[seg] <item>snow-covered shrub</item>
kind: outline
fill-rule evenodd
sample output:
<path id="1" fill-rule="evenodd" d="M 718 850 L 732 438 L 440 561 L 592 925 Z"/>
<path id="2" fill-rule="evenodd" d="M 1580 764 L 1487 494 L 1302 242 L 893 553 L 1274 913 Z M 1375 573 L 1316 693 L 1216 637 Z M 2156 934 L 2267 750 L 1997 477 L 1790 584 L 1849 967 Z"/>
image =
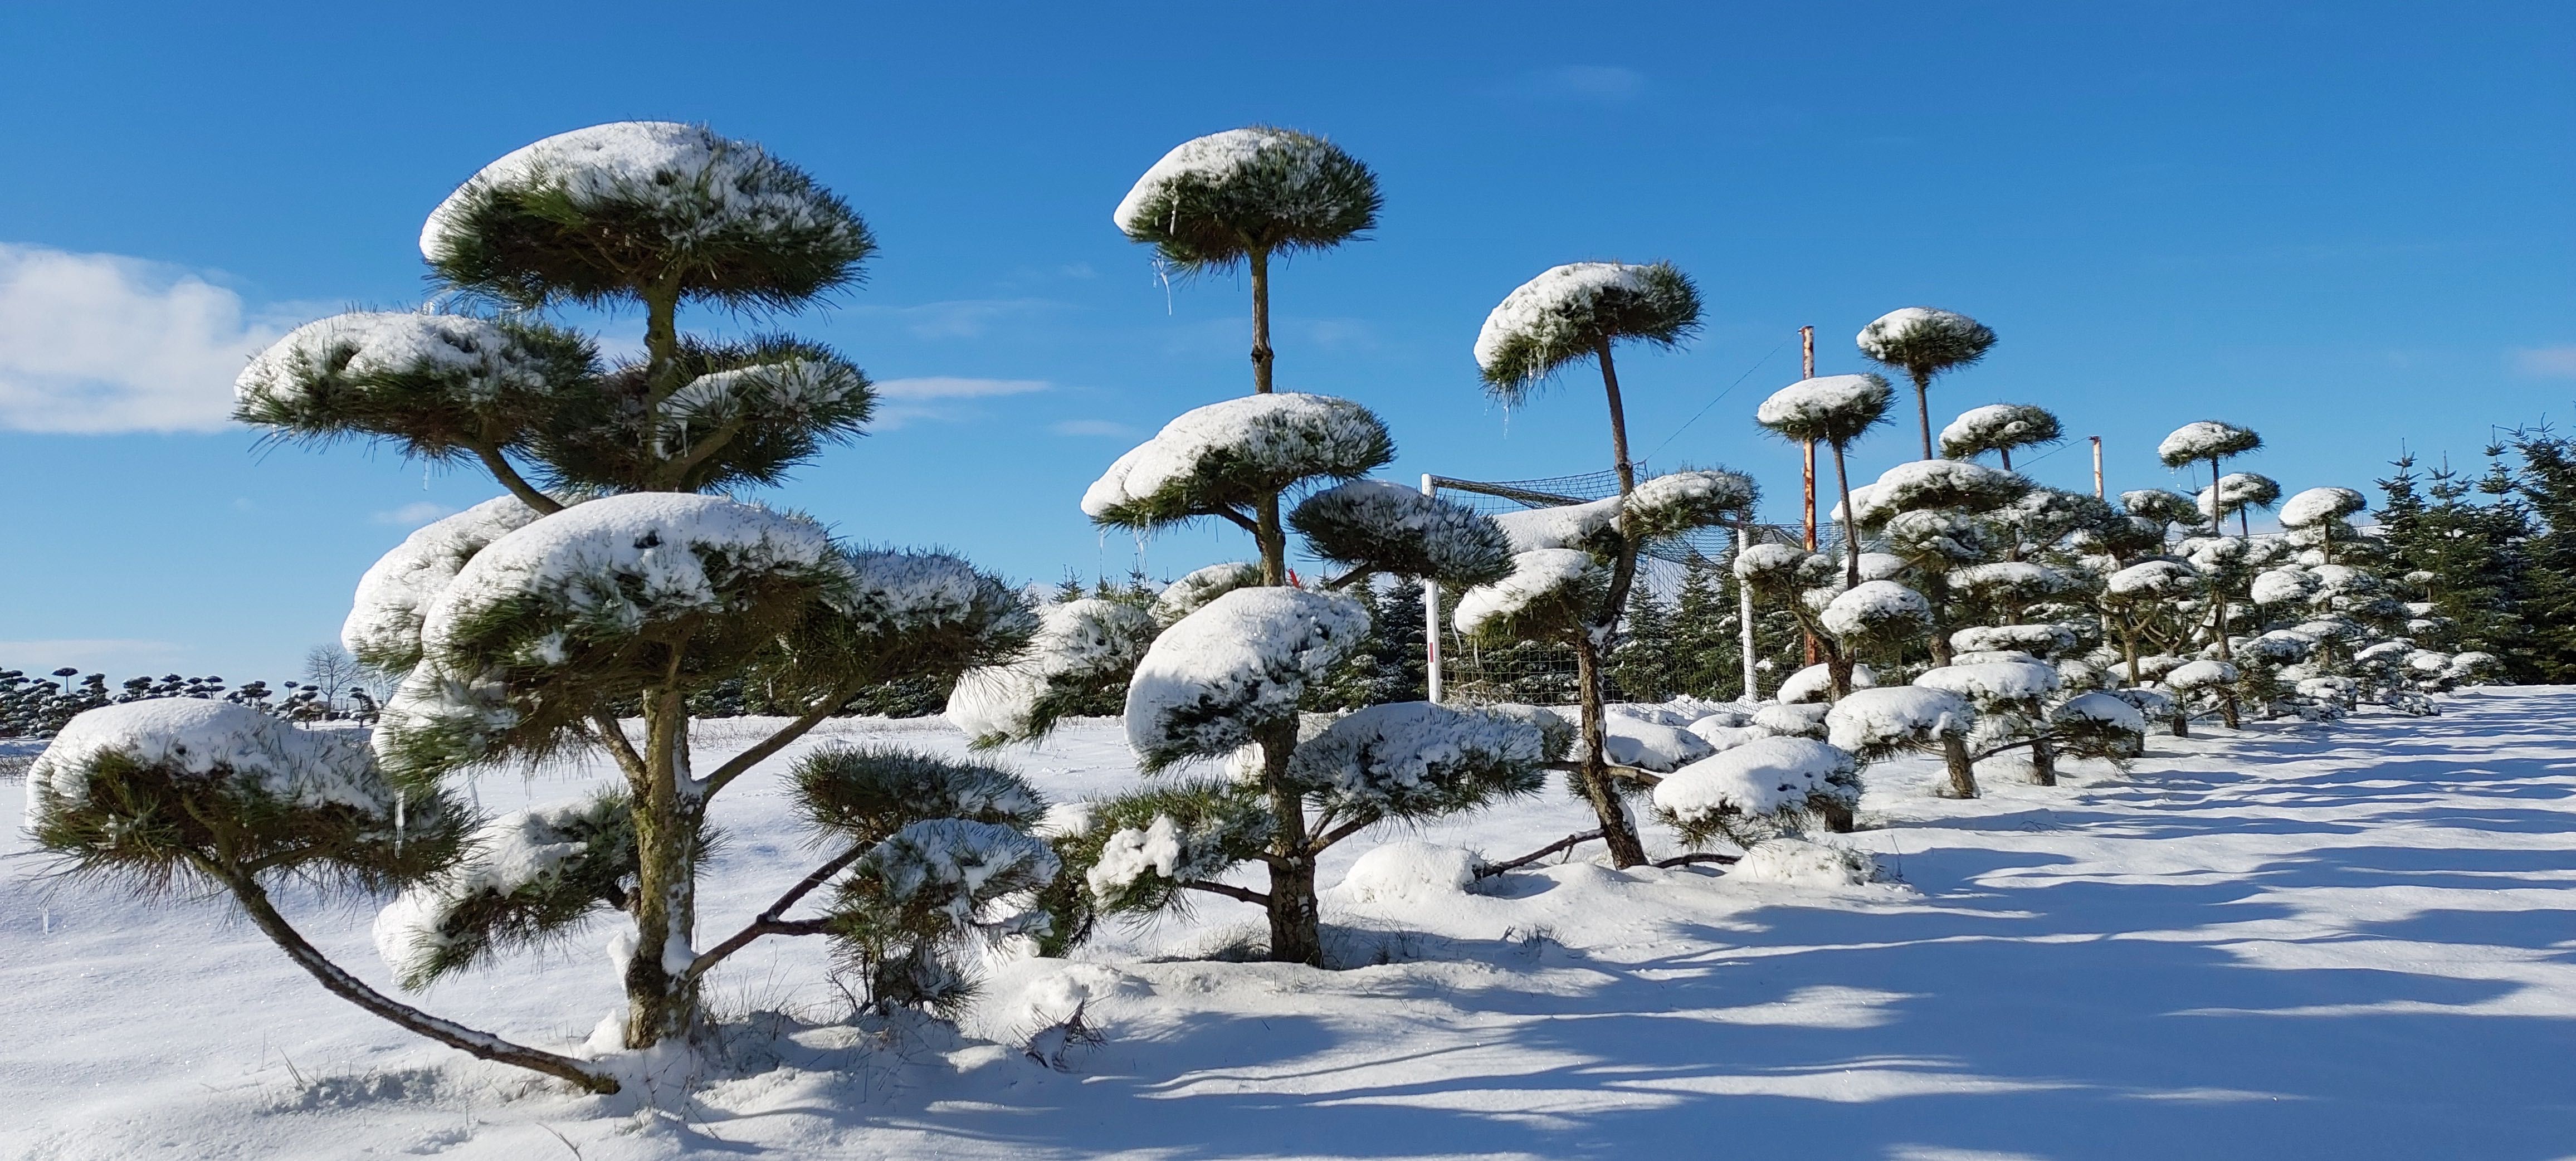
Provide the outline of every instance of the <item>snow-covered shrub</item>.
<path id="1" fill-rule="evenodd" d="M 1316 556 L 1358 570 L 1383 567 L 1459 589 L 1498 581 L 1513 571 L 1510 547 L 1496 523 L 1461 505 L 1443 501 L 1387 481 L 1358 480 L 1313 494 L 1290 513 L 1289 522 Z"/>
<path id="2" fill-rule="evenodd" d="M 1848 815 L 1859 798 L 1858 763 L 1851 754 L 1825 742 L 1807 738 L 1775 737 L 1747 743 L 1688 765 L 1664 778 L 1653 790 L 1654 805 L 1687 841 L 1696 845 L 1720 837 L 1748 846 L 1771 834 L 1802 829 L 1802 820 L 1809 816 L 1844 818 L 1834 829 L 1848 829 Z"/>
<path id="3" fill-rule="evenodd" d="M 1830 743 L 1864 761 L 1883 759 L 1908 750 L 1937 751 L 1943 755 L 1953 794 L 1961 798 L 1976 796 L 1975 778 L 1966 745 L 1978 718 L 1969 699 L 1944 690 L 1917 685 L 1856 691 L 1835 704 L 1825 718 Z"/>
<path id="4" fill-rule="evenodd" d="M 1874 857 L 1865 851 L 1788 835 L 1782 835 L 1762 840 L 1747 850 L 1742 859 L 1726 870 L 1729 881 L 1773 883 L 1802 887 L 1832 888 L 1864 886 L 1880 880 L 1881 872 Z"/>
<path id="5" fill-rule="evenodd" d="M 1039 737 L 1065 716 L 1116 711 L 1123 705 L 1128 680 L 1156 631 L 1155 616 L 1133 606 L 1101 598 L 1076 598 L 1039 609 L 1039 626 L 1024 653 L 1006 663 L 969 670 L 959 677 L 945 706 L 945 717 L 978 743 Z"/>
<path id="6" fill-rule="evenodd" d="M 494 817 L 473 833 L 461 858 L 435 876 L 407 888 L 379 913 L 372 930 L 378 952 L 403 988 L 418 990 L 446 975 L 485 962 L 511 947 L 532 945 L 563 936 L 601 910 L 623 907 L 625 884 L 636 874 L 637 856 L 631 808 L 622 795 L 610 791 L 584 800 L 543 805 Z"/>

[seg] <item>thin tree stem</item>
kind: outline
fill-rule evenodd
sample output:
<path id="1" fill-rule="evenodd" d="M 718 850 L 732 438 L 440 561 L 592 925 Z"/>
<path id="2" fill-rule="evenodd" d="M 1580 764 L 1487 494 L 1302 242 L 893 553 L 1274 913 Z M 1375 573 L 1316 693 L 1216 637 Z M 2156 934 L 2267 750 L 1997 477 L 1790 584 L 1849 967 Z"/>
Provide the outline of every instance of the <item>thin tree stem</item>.
<path id="1" fill-rule="evenodd" d="M 1254 247 L 1249 254 L 1253 329 L 1251 357 L 1253 365 L 1256 395 L 1272 393 L 1275 355 L 1270 342 L 1270 320 L 1268 250 Z"/>
<path id="2" fill-rule="evenodd" d="M 870 848 L 856 845 L 814 870 L 785 892 L 749 924 L 715 947 L 697 956 L 686 971 L 689 979 L 700 978 L 724 959 L 765 934 L 808 934 L 822 932 L 827 921 L 820 919 L 789 922 L 782 919 L 786 910 L 862 856 Z"/>
<path id="3" fill-rule="evenodd" d="M 1605 335 L 1596 340 L 1595 350 L 1604 382 L 1611 428 L 1615 466 L 1623 497 L 1634 491 L 1635 484 L 1634 468 L 1630 460 L 1622 397 L 1615 370 L 1610 339 Z"/>
<path id="4" fill-rule="evenodd" d="M 1917 393 L 1919 421 L 1922 441 L 1923 458 L 1927 460 L 1935 458 L 1928 413 L 1928 393 L 1929 375 L 1922 371 L 1909 369 Z"/>
<path id="5" fill-rule="evenodd" d="M 1497 875 L 1535 863 L 1551 855 L 1568 850 L 1584 842 L 1604 837 L 1602 830 L 1596 829 L 1567 836 L 1520 857 L 1480 867 L 1475 872 L 1476 877 L 1483 878 Z"/>
<path id="6" fill-rule="evenodd" d="M 529 483 L 507 460 L 497 448 L 476 445 L 474 450 L 479 460 L 501 485 L 524 504 L 542 515 L 550 515 L 563 510 L 564 506 Z"/>
<path id="7" fill-rule="evenodd" d="M 247 874 L 198 857 L 197 866 L 224 884 L 258 928 L 328 991 L 402 1028 L 481 1058 L 518 1066 L 554 1076 L 592 1093 L 607 1094 L 619 1091 L 619 1083 L 582 1061 L 510 1042 L 494 1035 L 436 1018 L 381 994 L 336 965 L 304 939 L 274 907 L 263 888 Z"/>

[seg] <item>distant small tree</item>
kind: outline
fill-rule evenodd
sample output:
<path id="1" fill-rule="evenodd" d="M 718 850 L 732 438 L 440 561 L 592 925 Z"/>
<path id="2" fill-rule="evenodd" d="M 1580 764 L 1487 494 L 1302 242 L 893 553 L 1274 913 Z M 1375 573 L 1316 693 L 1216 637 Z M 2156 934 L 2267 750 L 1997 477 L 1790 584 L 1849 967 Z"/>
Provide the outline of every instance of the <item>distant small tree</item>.
<path id="1" fill-rule="evenodd" d="M 326 711 L 337 712 L 340 695 L 359 676 L 360 667 L 356 658 L 339 642 L 329 642 L 311 647 L 305 657 L 304 676 L 318 692 Z"/>

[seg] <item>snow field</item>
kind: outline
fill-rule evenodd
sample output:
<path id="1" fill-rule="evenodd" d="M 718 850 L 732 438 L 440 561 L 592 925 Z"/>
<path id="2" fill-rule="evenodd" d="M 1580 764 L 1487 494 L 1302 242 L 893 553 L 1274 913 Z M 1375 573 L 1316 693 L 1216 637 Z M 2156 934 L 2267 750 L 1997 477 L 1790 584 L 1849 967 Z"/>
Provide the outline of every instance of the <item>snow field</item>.
<path id="1" fill-rule="evenodd" d="M 2576 904 L 2576 689 L 2481 689 L 2443 698 L 2444 716 L 2155 734 L 2132 773 L 2071 761 L 2058 789 L 2021 785 L 2009 757 L 1983 771 L 1983 799 L 1936 799 L 1937 760 L 1873 764 L 1857 835 L 1816 837 L 1866 856 L 1897 882 L 1818 886 L 1807 875 L 1840 861 L 1783 848 L 1742 870 L 1613 871 L 1577 858 L 1458 887 L 1458 848 L 1510 857 L 1589 825 L 1560 790 L 1420 829 L 1367 834 L 1326 854 L 1325 922 L 1339 971 L 1206 958 L 1261 930 L 1254 909 L 1212 897 L 1187 918 L 1108 930 L 1074 959 L 999 963 L 958 1032 L 919 1022 L 838 1026 L 817 942 L 772 939 L 739 956 L 712 984 L 723 1012 L 787 1011 L 734 1027 L 693 1096 L 663 1081 L 613 1098 L 580 1098 L 409 1037 L 330 998 L 217 903 L 144 903 L 39 877 L 36 862 L 0 861 L 0 1013 L 14 1033 L 0 1070 L 0 1157 L 781 1157 L 1563 1157 L 1726 1154 L 1837 1157 L 2557 1156 L 2576 1143 L 2568 1038 L 2576 1002 L 2568 916 Z M 429 1010 L 551 1047 L 578 1044 L 620 999 L 597 947 L 605 927 L 553 953 L 465 974 L 419 998 Z M 817 861 L 775 780 L 754 774 L 714 805 L 728 840 L 704 882 L 702 932 L 726 934 Z M 1136 780 L 1118 722 L 1092 719 L 1004 755 L 1057 802 L 1102 796 Z M 486 777 L 475 789 L 488 812 L 574 797 L 610 777 L 603 762 Z M 289 903 L 315 943 L 363 977 L 390 986 L 369 942 L 372 911 Z M 836 721 L 763 767 L 778 771 L 819 743 L 884 741 L 954 756 L 963 736 L 936 721 Z M 760 721 L 701 722 L 702 766 L 759 736 Z M 1102 1044 L 1038 1034 L 1077 1009 Z M 1035 1036 L 1068 1067 L 1060 1073 L 1020 1052 Z"/>

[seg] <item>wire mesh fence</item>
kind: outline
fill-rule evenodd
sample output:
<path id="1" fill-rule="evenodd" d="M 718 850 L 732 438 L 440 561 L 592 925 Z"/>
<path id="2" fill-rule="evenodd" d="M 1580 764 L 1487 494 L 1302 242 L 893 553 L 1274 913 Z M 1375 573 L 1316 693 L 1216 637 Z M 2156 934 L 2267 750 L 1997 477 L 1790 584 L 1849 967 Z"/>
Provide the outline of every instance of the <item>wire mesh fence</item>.
<path id="1" fill-rule="evenodd" d="M 1738 608 L 1726 567 L 1736 549 L 1736 528 L 1708 528 L 1650 542 L 1640 550 L 1637 580 L 1626 611 L 1631 648 L 1615 652 L 1604 673 L 1613 700 L 1657 700 L 1680 694 L 1713 698 L 1741 696 L 1743 686 Z M 1549 641 L 1476 641 L 1459 634 L 1450 619 L 1457 593 L 1440 593 L 1428 616 L 1439 646 L 1427 660 L 1441 672 L 1442 700 L 1454 703 L 1516 702 L 1563 705 L 1576 700 L 1578 669 L 1573 649 Z M 1432 476 L 1426 480 L 1433 495 L 1487 514 L 1578 504 L 1618 494 L 1616 472 L 1602 472 L 1509 481 L 1478 481 Z M 1795 661 L 1796 650 L 1782 647 L 1783 627 L 1757 619 L 1757 659 L 1766 672 Z M 1750 530 L 1756 541 L 1802 545 L 1805 531 L 1799 525 L 1755 524 Z M 1830 524 L 1818 528 L 1818 550 L 1833 551 L 1839 538 Z"/>

